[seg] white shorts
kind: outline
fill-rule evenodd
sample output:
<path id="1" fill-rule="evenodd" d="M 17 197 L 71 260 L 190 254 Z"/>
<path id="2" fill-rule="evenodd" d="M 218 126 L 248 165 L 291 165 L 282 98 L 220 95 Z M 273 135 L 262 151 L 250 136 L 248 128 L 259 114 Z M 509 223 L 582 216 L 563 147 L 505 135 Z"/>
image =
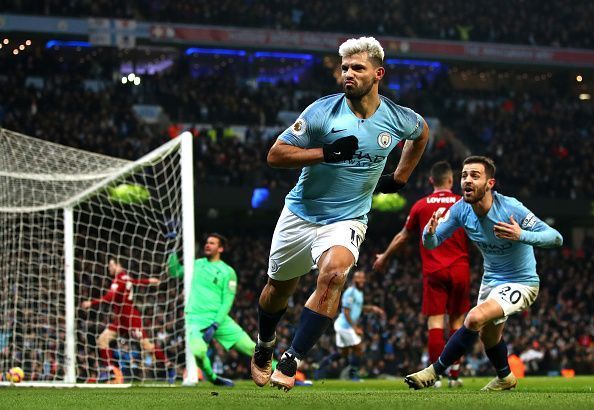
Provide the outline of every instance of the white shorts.
<path id="1" fill-rule="evenodd" d="M 342 348 L 350 347 L 355 346 L 361 343 L 361 338 L 355 331 L 352 327 L 346 329 L 341 327 L 335 321 L 334 328 L 336 336 L 336 343 L 337 347 Z"/>
<path id="2" fill-rule="evenodd" d="M 341 221 L 326 225 L 313 224 L 300 218 L 291 212 L 288 208 L 284 207 L 277 223 L 272 239 L 268 271 L 268 276 L 274 280 L 285 281 L 301 276 L 309 272 L 317 263 L 322 254 L 333 246 L 340 245 L 349 249 L 353 255 L 355 263 L 358 259 L 360 246 L 364 239 L 367 227 L 364 223 L 353 220 Z"/>
<path id="3" fill-rule="evenodd" d="M 495 325 L 506 322 L 508 316 L 526 309 L 532 305 L 536 299 L 539 291 L 539 286 L 524 285 L 516 283 L 508 283 L 495 286 L 491 286 L 481 283 L 477 304 L 480 304 L 488 299 L 493 299 L 500 305 L 504 313 L 504 317 L 493 321 Z"/>

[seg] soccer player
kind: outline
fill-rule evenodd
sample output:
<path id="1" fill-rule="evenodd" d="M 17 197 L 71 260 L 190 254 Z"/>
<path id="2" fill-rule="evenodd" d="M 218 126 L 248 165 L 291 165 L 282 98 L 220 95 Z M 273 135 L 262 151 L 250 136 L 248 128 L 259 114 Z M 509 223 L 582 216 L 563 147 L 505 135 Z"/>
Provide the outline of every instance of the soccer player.
<path id="1" fill-rule="evenodd" d="M 428 343 L 427 347 L 430 363 L 434 363 L 445 346 L 444 333 L 444 321 L 446 312 L 449 318 L 449 336 L 463 325 L 465 315 L 470 308 L 470 275 L 468 249 L 468 240 L 463 229 L 459 228 L 440 246 L 432 251 L 420 245 L 423 279 L 423 292 L 422 313 L 427 316 L 428 334 Z M 422 238 L 422 231 L 434 212 L 438 211 L 447 213 L 452 205 L 462 197 L 451 191 L 453 184 L 453 173 L 449 163 L 440 160 L 432 166 L 429 180 L 433 188 L 433 193 L 417 201 L 412 207 L 404 227 L 393 239 L 384 253 L 377 255 L 372 269 L 384 273 L 391 256 L 402 248 L 416 230 Z M 462 381 L 458 377 L 460 364 L 456 362 L 449 368 L 449 387 L 461 387 Z M 435 385 L 439 387 L 442 383 L 438 381 Z"/>
<path id="2" fill-rule="evenodd" d="M 237 287 L 237 278 L 235 270 L 220 258 L 227 245 L 226 237 L 216 233 L 211 233 L 207 238 L 203 249 L 205 257 L 194 260 L 194 270 L 188 303 L 185 308 L 186 324 L 188 331 L 190 348 L 204 374 L 206 379 L 215 385 L 234 387 L 233 381 L 215 374 L 207 354 L 209 345 L 213 339 L 217 340 L 226 350 L 233 349 L 245 355 L 250 356 L 254 353 L 255 343 L 243 329 L 228 315 L 233 304 Z M 169 273 L 172 277 L 181 278 L 184 273 L 184 268 L 180 263 L 176 253 L 172 253 L 168 259 Z"/>
<path id="3" fill-rule="evenodd" d="M 431 386 L 448 367 L 471 349 L 479 336 L 484 346 L 486 354 L 495 368 L 497 376 L 481 389 L 487 391 L 509 390 L 516 386 L 517 381 L 508 364 L 507 347 L 502 338 L 503 327 L 508 316 L 528 308 L 538 296 L 539 284 L 533 247 L 537 246 L 546 248 L 561 246 L 563 241 L 561 234 L 539 219 L 515 198 L 505 196 L 493 191 L 495 180 L 495 165 L 491 159 L 483 156 L 472 156 L 465 159 L 461 179 L 463 199 L 452 206 L 448 215 L 439 211 L 434 212 L 423 233 L 423 245 L 429 249 L 437 247 L 460 227 L 464 228 L 468 236 L 479 247 L 484 259 L 484 273 L 479 291 L 478 303 L 467 315 L 461 328 L 451 336 L 437 361 L 421 371 L 406 376 L 405 381 L 411 388 L 419 389 Z"/>
<path id="4" fill-rule="evenodd" d="M 350 366 L 349 373 L 349 377 L 354 381 L 360 381 L 359 370 L 360 364 L 364 353 L 361 336 L 364 333 L 362 328 L 357 325 L 358 320 L 362 312 L 371 312 L 385 317 L 385 311 L 376 305 L 364 305 L 364 294 L 363 292 L 366 280 L 365 271 L 357 270 L 353 276 L 352 284 L 343 294 L 341 312 L 334 324 L 334 328 L 336 336 L 336 345 L 340 349 L 340 353 L 336 353 L 329 356 L 322 361 L 319 368 L 322 369 L 332 362 L 342 357 L 347 357 Z"/>
<path id="5" fill-rule="evenodd" d="M 162 362 L 167 371 L 169 383 L 174 383 L 176 375 L 174 366 L 167 358 L 164 352 L 153 344 L 147 336 L 142 324 L 141 314 L 134 305 L 133 294 L 133 285 L 152 285 L 157 286 L 161 283 L 158 278 L 138 279 L 133 279 L 123 268 L 117 259 L 110 258 L 108 264 L 108 271 L 114 278 L 109 291 L 99 298 L 83 301 L 81 305 L 82 309 L 88 309 L 92 306 L 106 302 L 112 305 L 114 316 L 109 324 L 99 336 L 97 343 L 99 350 L 100 362 L 109 374 L 113 369 L 113 353 L 109 346 L 118 334 L 139 340 L 142 349 L 146 352 L 154 355 L 156 359 Z"/>
<path id="6" fill-rule="evenodd" d="M 287 197 L 272 238 L 268 272 L 269 279 L 259 298 L 259 337 L 251 368 L 253 381 L 260 386 L 269 383 L 288 392 L 294 385 L 296 371 L 300 363 L 334 319 L 347 275 L 358 259 L 359 249 L 367 228 L 366 222 L 374 189 L 385 193 L 398 191 L 405 185 L 425 149 L 430 131 L 422 117 L 410 109 L 398 105 L 378 93 L 378 86 L 385 73 L 383 65 L 384 51 L 376 38 L 362 37 L 344 42 L 339 48 L 344 92 L 320 98 L 305 109 L 293 125 L 281 134 L 268 153 L 268 165 L 281 168 L 303 168 L 299 180 Z M 316 289 L 305 304 L 291 345 L 281 358 L 273 375 L 271 361 L 275 343 L 275 330 L 302 275 L 306 274 L 315 263 L 319 269 Z M 406 140 L 400 161 L 394 173 L 381 176 L 388 154 L 402 140 Z"/>

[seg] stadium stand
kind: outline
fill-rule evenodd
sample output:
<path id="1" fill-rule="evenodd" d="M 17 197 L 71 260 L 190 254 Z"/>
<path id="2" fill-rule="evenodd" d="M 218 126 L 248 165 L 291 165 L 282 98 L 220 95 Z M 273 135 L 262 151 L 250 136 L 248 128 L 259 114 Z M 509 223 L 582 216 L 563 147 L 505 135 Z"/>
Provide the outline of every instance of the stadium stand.
<path id="1" fill-rule="evenodd" d="M 356 34 L 377 34 L 406 37 L 506 43 L 563 47 L 591 48 L 594 43 L 590 24 L 594 17 L 594 6 L 592 2 L 567 0 L 544 3 L 536 0 L 517 2 L 510 0 L 500 3 L 494 3 L 487 0 L 475 1 L 470 4 L 462 0 L 452 0 L 442 1 L 437 4 L 428 0 L 383 0 L 365 4 L 352 0 L 331 0 L 306 4 L 298 0 L 261 2 L 250 0 L 230 0 L 214 2 L 191 0 L 172 2 L 162 2 L 155 0 L 137 0 L 124 3 L 110 0 L 69 2 L 65 5 L 57 0 L 36 1 L 32 0 L 16 1 L 2 0 L 0 7 L 5 12 L 44 15 L 62 15 L 80 17 L 106 17 L 199 24 L 238 26 L 292 30 L 345 32 Z"/>

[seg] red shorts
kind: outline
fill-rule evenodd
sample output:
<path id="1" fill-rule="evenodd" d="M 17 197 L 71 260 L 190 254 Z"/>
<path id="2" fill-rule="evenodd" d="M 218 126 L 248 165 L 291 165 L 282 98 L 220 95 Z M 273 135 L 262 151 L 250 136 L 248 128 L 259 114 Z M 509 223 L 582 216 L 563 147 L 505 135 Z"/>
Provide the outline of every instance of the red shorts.
<path id="1" fill-rule="evenodd" d="M 116 317 L 108 326 L 109 330 L 116 332 L 121 336 L 123 336 L 141 340 L 147 337 L 144 328 L 143 330 L 142 320 L 140 316 L 136 315 L 121 315 Z"/>
<path id="2" fill-rule="evenodd" d="M 451 315 L 459 315 L 468 312 L 470 308 L 470 271 L 468 261 L 462 260 L 454 263 L 448 267 L 441 270 L 430 273 L 423 276 L 423 296 L 422 313 L 427 316 L 441 315 L 447 313 Z"/>

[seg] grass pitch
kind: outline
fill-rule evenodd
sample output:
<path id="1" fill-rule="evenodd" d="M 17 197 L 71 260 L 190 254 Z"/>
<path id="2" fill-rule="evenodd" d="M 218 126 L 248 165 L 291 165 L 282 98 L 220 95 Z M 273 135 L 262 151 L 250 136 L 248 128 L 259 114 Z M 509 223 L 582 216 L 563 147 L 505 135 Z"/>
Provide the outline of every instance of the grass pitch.
<path id="1" fill-rule="evenodd" d="M 166 409 L 170 410 L 189 409 L 301 409 L 315 410 L 331 408 L 336 409 L 375 409 L 379 410 L 398 409 L 454 409 L 458 410 L 485 409 L 578 409 L 594 409 L 594 376 L 570 378 L 533 377 L 519 380 L 518 388 L 511 392 L 489 393 L 477 391 L 490 380 L 486 378 L 464 378 L 464 388 L 454 389 L 446 388 L 417 391 L 409 390 L 402 380 L 367 380 L 359 383 L 333 380 L 316 381 L 312 387 L 298 387 L 287 393 L 271 388 L 258 388 L 250 381 L 240 381 L 235 388 L 216 388 L 206 382 L 194 387 L 150 387 L 136 386 L 125 389 L 70 389 L 10 387 L 0 389 L 0 408 L 22 409 L 119 409 L 123 410 L 140 409 Z"/>

